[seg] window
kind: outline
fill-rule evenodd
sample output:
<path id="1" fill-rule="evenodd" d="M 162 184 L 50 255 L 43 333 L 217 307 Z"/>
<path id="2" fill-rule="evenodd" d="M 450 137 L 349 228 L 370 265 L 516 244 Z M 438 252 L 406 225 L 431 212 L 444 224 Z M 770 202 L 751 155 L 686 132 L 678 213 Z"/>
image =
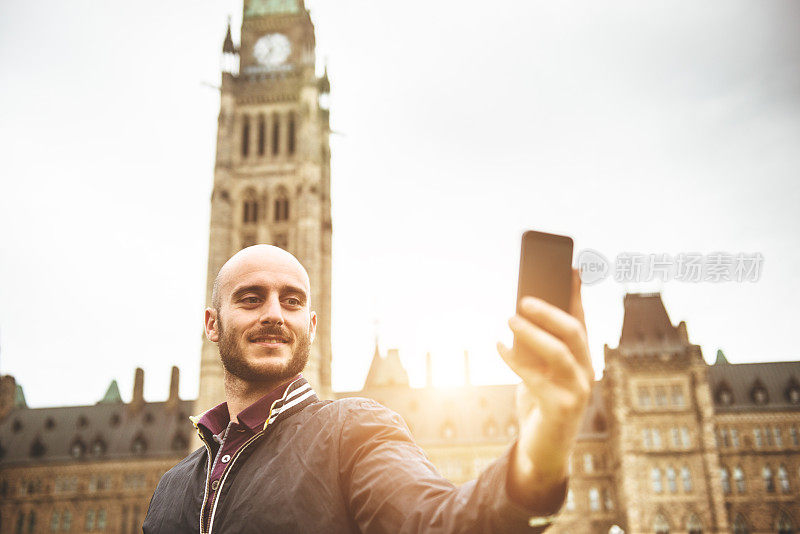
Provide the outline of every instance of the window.
<path id="1" fill-rule="evenodd" d="M 273 128 L 272 129 L 272 155 L 278 155 L 280 150 L 280 120 L 278 115 L 274 113 L 272 121 Z"/>
<path id="2" fill-rule="evenodd" d="M 767 445 L 771 447 L 772 446 L 774 445 L 773 436 L 773 435 L 768 427 L 764 427 L 763 430 L 763 435 L 765 436 Z"/>
<path id="3" fill-rule="evenodd" d="M 773 427 L 773 434 L 775 446 L 780 447 L 782 447 L 782 437 L 781 432 L 779 427 Z"/>
<path id="4" fill-rule="evenodd" d="M 759 448 L 763 447 L 763 439 L 762 435 L 761 430 L 760 428 L 754 428 L 753 430 L 755 446 Z"/>
<path id="5" fill-rule="evenodd" d="M 88 510 L 86 513 L 85 528 L 88 532 L 94 530 L 95 526 L 95 514 L 94 510 Z"/>
<path id="6" fill-rule="evenodd" d="M 691 444 L 688 427 L 681 427 L 681 435 L 682 445 L 684 449 L 687 449 L 691 447 Z"/>
<path id="7" fill-rule="evenodd" d="M 638 389 L 639 406 L 645 408 L 649 407 L 651 403 L 651 398 L 649 388 L 642 386 L 641 385 Z"/>
<path id="8" fill-rule="evenodd" d="M 591 488 L 589 491 L 590 511 L 600 511 L 600 497 L 599 492 L 597 488 Z"/>
<path id="9" fill-rule="evenodd" d="M 683 407 L 684 403 L 684 399 L 683 390 L 682 386 L 678 385 L 673 385 L 671 389 L 672 404 L 677 407 Z"/>
<path id="10" fill-rule="evenodd" d="M 259 115 L 258 120 L 257 145 L 258 155 L 262 157 L 265 153 L 266 139 L 266 128 L 265 119 L 263 115 Z"/>
<path id="11" fill-rule="evenodd" d="M 750 534 L 749 528 L 746 521 L 743 516 L 739 514 L 735 518 L 733 526 L 733 530 L 734 534 Z"/>
<path id="12" fill-rule="evenodd" d="M 287 134 L 288 138 L 287 141 L 288 143 L 287 150 L 290 155 L 292 155 L 295 153 L 296 141 L 296 121 L 294 113 L 289 113 L 288 120 L 288 130 Z"/>
<path id="13" fill-rule="evenodd" d="M 648 449 L 652 448 L 652 434 L 650 428 L 642 428 L 642 438 L 644 449 Z"/>
<path id="14" fill-rule="evenodd" d="M 731 440 L 732 446 L 737 449 L 740 445 L 738 429 L 736 428 L 731 428 L 730 431 L 731 436 Z"/>
<path id="15" fill-rule="evenodd" d="M 59 530 L 60 524 L 60 515 L 58 511 L 54 511 L 51 517 L 51 521 L 50 528 L 52 532 L 56 532 Z"/>
<path id="16" fill-rule="evenodd" d="M 660 431 L 660 430 L 656 428 L 652 430 L 653 434 L 653 444 L 654 448 L 659 449 L 663 448 L 662 447 L 662 443 Z"/>
<path id="17" fill-rule="evenodd" d="M 70 511 L 66 509 L 62 515 L 62 530 L 68 532 L 71 528 L 72 515 Z"/>
<path id="18" fill-rule="evenodd" d="M 671 493 L 676 493 L 677 491 L 676 473 L 673 467 L 669 467 L 667 470 L 667 476 L 668 488 Z"/>
<path id="19" fill-rule="evenodd" d="M 745 481 L 743 472 L 740 466 L 737 466 L 734 470 L 734 479 L 736 484 L 737 492 L 740 493 L 744 493 L 746 489 L 745 486 Z"/>
<path id="20" fill-rule="evenodd" d="M 794 528 L 793 524 L 789 518 L 785 513 L 781 513 L 781 515 L 778 520 L 776 526 L 778 534 L 794 534 Z"/>
<path id="21" fill-rule="evenodd" d="M 765 388 L 759 384 L 755 385 L 751 393 L 752 398 L 755 403 L 761 405 L 767 404 L 769 400 L 767 392 Z"/>
<path id="22" fill-rule="evenodd" d="M 657 407 L 666 406 L 667 402 L 667 392 L 665 386 L 655 386 L 655 403 Z"/>
<path id="23" fill-rule="evenodd" d="M 662 493 L 663 489 L 662 482 L 661 473 L 660 469 L 656 468 L 652 468 L 651 473 L 651 480 L 653 492 L 658 493 Z"/>
<path id="24" fill-rule="evenodd" d="M 102 509 L 98 511 L 97 516 L 97 520 L 96 527 L 97 525 L 97 530 L 105 530 L 106 526 L 106 509 Z"/>
<path id="25" fill-rule="evenodd" d="M 720 470 L 720 478 L 723 492 L 726 494 L 730 494 L 731 490 L 729 473 L 727 467 L 722 467 Z"/>
<path id="26" fill-rule="evenodd" d="M 245 116 L 243 118 L 241 138 L 241 154 L 243 158 L 247 158 L 249 154 L 250 142 L 250 121 L 249 117 Z"/>
<path id="27" fill-rule="evenodd" d="M 593 458 L 592 454 L 587 453 L 583 455 L 583 465 L 585 473 L 592 473 L 594 470 L 594 465 Z"/>
<path id="28" fill-rule="evenodd" d="M 764 481 L 765 489 L 766 492 L 771 493 L 775 492 L 775 487 L 774 483 L 773 474 L 770 467 L 766 464 L 762 470 L 762 477 Z"/>
<path id="29" fill-rule="evenodd" d="M 575 506 L 574 495 L 573 491 L 570 489 L 567 494 L 566 503 L 566 510 L 569 511 L 573 511 L 575 510 Z"/>
<path id="30" fill-rule="evenodd" d="M 277 222 L 289 220 L 289 204 L 288 193 L 284 188 L 280 188 L 277 192 L 274 204 L 274 220 Z"/>
<path id="31" fill-rule="evenodd" d="M 666 520 L 663 516 L 659 514 L 656 517 L 654 521 L 654 528 L 655 534 L 669 534 L 670 530 L 669 525 Z"/>
<path id="32" fill-rule="evenodd" d="M 730 445 L 728 430 L 724 428 L 723 428 L 719 430 L 720 436 L 720 445 L 724 447 L 729 447 Z"/>
<path id="33" fill-rule="evenodd" d="M 692 483 L 691 472 L 687 466 L 683 466 L 681 469 L 681 475 L 683 486 L 684 491 L 688 493 L 692 491 L 693 486 Z"/>
<path id="34" fill-rule="evenodd" d="M 674 448 L 678 448 L 682 445 L 681 444 L 679 429 L 676 427 L 672 427 L 671 430 L 671 437 L 672 445 Z"/>
<path id="35" fill-rule="evenodd" d="M 780 486 L 783 493 L 790 493 L 790 484 L 787 470 L 783 464 L 780 464 L 778 471 L 778 477 Z"/>
<path id="36" fill-rule="evenodd" d="M 614 511 L 614 502 L 611 495 L 610 491 L 603 487 L 603 500 L 606 511 Z"/>
<path id="37" fill-rule="evenodd" d="M 687 526 L 688 534 L 702 534 L 703 530 L 702 531 L 702 526 L 699 520 L 696 515 L 692 514 L 689 518 L 687 522 Z"/>
<path id="38" fill-rule="evenodd" d="M 797 428 L 793 426 L 793 427 L 790 428 L 790 435 L 791 437 L 792 445 L 796 447 L 800 445 L 800 441 L 798 438 L 798 433 Z"/>

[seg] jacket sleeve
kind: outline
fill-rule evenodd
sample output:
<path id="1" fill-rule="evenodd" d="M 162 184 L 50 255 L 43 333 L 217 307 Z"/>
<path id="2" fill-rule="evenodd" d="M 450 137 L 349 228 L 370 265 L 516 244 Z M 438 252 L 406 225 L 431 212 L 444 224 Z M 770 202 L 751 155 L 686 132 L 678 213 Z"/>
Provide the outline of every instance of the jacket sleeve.
<path id="1" fill-rule="evenodd" d="M 353 399 L 342 425 L 339 446 L 340 464 L 340 480 L 342 491 L 351 515 L 360 531 L 365 534 L 386 534 L 517 533 L 535 534 L 546 530 L 546 526 L 531 527 L 528 522 L 533 514 L 510 500 L 506 488 L 510 450 L 486 468 L 477 479 L 457 487 L 442 477 L 414 441 L 400 416 L 374 401 L 366 399 Z"/>

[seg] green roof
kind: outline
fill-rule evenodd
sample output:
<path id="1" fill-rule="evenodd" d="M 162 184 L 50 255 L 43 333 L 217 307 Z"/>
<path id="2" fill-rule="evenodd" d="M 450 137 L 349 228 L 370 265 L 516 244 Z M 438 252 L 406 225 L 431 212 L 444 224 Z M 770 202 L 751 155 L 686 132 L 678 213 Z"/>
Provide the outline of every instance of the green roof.
<path id="1" fill-rule="evenodd" d="M 15 408 L 26 408 L 27 404 L 25 398 L 23 389 L 21 385 L 17 384 L 15 390 L 15 397 L 14 404 Z"/>
<path id="2" fill-rule="evenodd" d="M 97 404 L 111 404 L 122 403 L 121 397 L 116 380 L 112 380 L 104 396 Z"/>

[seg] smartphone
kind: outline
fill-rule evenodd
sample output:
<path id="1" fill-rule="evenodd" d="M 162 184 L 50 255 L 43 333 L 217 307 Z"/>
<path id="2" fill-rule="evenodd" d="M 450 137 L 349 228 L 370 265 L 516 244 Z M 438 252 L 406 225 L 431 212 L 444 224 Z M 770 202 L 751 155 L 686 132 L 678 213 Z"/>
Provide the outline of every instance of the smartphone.
<path id="1" fill-rule="evenodd" d="M 571 237 L 534 231 L 525 231 L 522 237 L 517 300 L 517 313 L 523 296 L 532 296 L 540 298 L 568 312 L 569 304 L 571 298 L 573 242 Z"/>

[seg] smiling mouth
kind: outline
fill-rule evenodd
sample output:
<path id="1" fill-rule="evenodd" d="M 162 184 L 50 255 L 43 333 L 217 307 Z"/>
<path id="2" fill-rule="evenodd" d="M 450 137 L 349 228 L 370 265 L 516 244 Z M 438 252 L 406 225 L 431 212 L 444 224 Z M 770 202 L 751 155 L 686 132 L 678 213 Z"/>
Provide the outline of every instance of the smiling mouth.
<path id="1" fill-rule="evenodd" d="M 282 336 L 275 336 L 269 335 L 271 336 L 262 336 L 249 340 L 253 343 L 262 344 L 283 344 L 288 343 L 288 339 Z"/>

